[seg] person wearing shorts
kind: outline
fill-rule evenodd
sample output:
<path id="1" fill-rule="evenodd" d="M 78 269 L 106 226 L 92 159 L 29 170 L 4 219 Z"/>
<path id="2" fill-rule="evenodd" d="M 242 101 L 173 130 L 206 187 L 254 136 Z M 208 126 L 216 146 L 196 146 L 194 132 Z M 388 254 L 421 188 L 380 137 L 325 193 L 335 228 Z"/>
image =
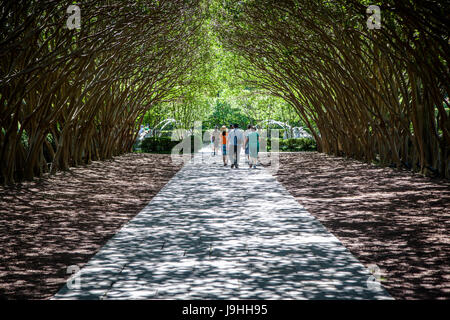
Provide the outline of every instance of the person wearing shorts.
<path id="1" fill-rule="evenodd" d="M 221 131 L 222 152 L 223 158 L 224 166 L 227 166 L 227 130 L 226 126 L 222 126 Z"/>

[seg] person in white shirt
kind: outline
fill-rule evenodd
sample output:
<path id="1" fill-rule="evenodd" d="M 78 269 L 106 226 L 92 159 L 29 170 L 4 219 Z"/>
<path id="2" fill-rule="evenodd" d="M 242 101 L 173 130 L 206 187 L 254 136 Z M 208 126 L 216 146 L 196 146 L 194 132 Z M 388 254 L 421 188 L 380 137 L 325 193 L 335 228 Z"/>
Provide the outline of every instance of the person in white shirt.
<path id="1" fill-rule="evenodd" d="M 239 168 L 239 160 L 241 149 L 244 143 L 244 134 L 243 130 L 239 129 L 239 125 L 234 123 L 233 127 L 235 127 L 228 133 L 228 137 L 227 141 L 228 145 L 229 155 L 231 166 L 231 168 Z"/>
<path id="2" fill-rule="evenodd" d="M 213 151 L 213 155 L 215 156 L 216 154 L 216 150 L 218 151 L 220 144 L 220 133 L 218 129 L 218 126 L 215 126 L 215 128 L 211 136 L 211 143 Z"/>

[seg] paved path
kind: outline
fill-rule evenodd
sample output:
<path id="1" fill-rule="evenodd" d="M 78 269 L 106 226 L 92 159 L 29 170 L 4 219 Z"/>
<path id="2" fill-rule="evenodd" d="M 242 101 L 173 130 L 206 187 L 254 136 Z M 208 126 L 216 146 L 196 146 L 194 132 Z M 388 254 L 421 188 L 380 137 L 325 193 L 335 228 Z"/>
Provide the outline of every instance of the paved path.
<path id="1" fill-rule="evenodd" d="M 370 274 L 358 260 L 287 192 L 265 168 L 250 169 L 241 162 L 241 169 L 235 170 L 221 166 L 221 155 L 200 163 L 191 162 L 185 165 L 139 214 L 123 227 L 78 273 L 81 289 L 69 289 L 66 285 L 55 295 L 54 299 L 391 299 L 386 291 L 380 287 L 367 285 Z M 197 155 L 207 158 L 208 152 Z"/>

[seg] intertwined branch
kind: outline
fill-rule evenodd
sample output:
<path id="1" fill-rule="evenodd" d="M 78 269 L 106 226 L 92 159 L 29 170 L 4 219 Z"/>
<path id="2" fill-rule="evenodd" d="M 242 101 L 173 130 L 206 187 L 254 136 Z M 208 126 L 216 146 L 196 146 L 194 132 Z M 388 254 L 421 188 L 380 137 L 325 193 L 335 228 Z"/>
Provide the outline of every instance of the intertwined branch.
<path id="1" fill-rule="evenodd" d="M 328 153 L 348 156 L 367 161 L 378 161 L 383 164 L 409 168 L 426 174 L 433 173 L 450 178 L 450 119 L 448 98 L 450 79 L 448 63 L 450 58 L 449 35 L 449 4 L 444 1 L 382 1 L 382 29 L 370 31 L 367 27 L 366 1 L 349 0 L 331 1 L 301 0 L 249 0 L 244 1 L 223 1 L 223 5 L 217 10 L 218 17 L 215 23 L 220 38 L 226 49 L 230 50 L 243 57 L 242 63 L 238 66 L 248 82 L 267 89 L 273 94 L 282 97 L 297 109 L 302 119 L 313 133 L 321 150 Z"/>
<path id="2" fill-rule="evenodd" d="M 0 180 L 6 184 L 25 179 L 99 159 L 105 159 L 130 150 L 135 138 L 136 120 L 156 103 L 173 99 L 180 95 L 187 77 L 202 57 L 202 25 L 207 10 L 199 0 L 148 0 L 144 1 L 88 0 L 81 3 L 81 30 L 69 30 L 66 26 L 66 8 L 72 2 L 44 0 L 2 1 L 0 16 Z"/>

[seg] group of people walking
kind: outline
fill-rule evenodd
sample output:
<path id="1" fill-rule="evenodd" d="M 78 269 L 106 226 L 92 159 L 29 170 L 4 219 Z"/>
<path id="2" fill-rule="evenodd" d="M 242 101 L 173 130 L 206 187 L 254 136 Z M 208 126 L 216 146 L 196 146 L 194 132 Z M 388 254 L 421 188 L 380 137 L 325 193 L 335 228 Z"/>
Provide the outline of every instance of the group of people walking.
<path id="1" fill-rule="evenodd" d="M 231 168 L 239 169 L 239 161 L 242 149 L 244 149 L 246 158 L 248 162 L 249 168 L 256 168 L 258 157 L 260 140 L 259 135 L 254 126 L 250 125 L 247 126 L 247 130 L 244 131 L 240 129 L 238 124 L 233 124 L 228 129 L 225 125 L 220 128 L 216 127 L 211 137 L 214 156 L 220 149 L 223 156 L 224 167 L 228 165 L 228 159 L 231 165 Z"/>

